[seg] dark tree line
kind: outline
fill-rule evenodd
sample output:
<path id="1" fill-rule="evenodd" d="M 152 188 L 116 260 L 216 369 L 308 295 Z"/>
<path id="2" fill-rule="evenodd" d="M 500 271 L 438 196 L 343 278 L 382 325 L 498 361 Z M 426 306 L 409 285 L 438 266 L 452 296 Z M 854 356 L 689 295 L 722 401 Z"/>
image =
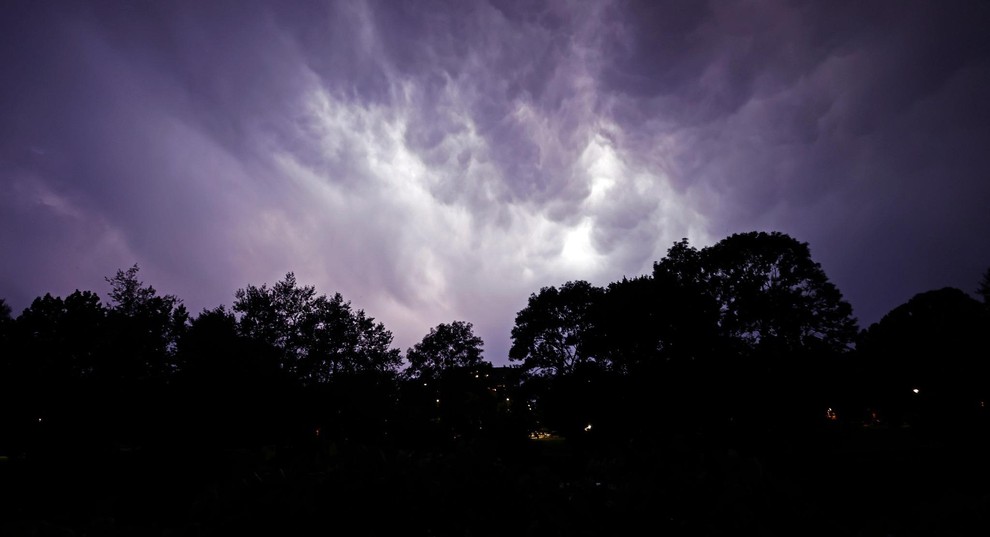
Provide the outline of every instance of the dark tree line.
<path id="1" fill-rule="evenodd" d="M 469 322 L 440 323 L 402 356 L 385 326 L 337 294 L 323 296 L 288 273 L 281 282 L 237 289 L 231 309 L 221 306 L 191 316 L 176 296 L 162 294 L 139 280 L 136 265 L 109 278 L 106 304 L 92 291 L 77 291 L 66 297 L 40 296 L 17 317 L 0 301 L 0 381 L 4 406 L 2 450 L 27 451 L 56 437 L 85 446 L 128 446 L 189 439 L 215 446 L 277 442 L 292 438 L 358 438 L 376 442 L 456 441 L 551 432 L 573 438 L 633 438 L 677 433 L 788 432 L 829 421 L 922 426 L 982 420 L 988 397 L 988 270 L 977 290 L 983 303 L 954 288 L 921 293 L 860 333 L 851 308 L 812 257 L 808 245 L 781 233 L 752 232 L 734 235 L 701 250 L 683 240 L 674 244 L 648 275 L 597 286 L 581 280 L 539 289 L 516 315 L 509 358 L 516 367 L 496 368 L 483 357 L 483 343 Z"/>
<path id="2" fill-rule="evenodd" d="M 601 288 L 580 280 L 534 292 L 516 318 L 509 359 L 523 363 L 545 426 L 574 436 L 591 425 L 612 435 L 666 434 L 673 431 L 776 432 L 786 434 L 832 422 L 922 426 L 985 420 L 984 406 L 990 395 L 987 295 L 990 270 L 977 290 L 985 299 L 983 305 L 956 288 L 922 293 L 860 333 L 850 307 L 811 256 L 808 245 L 781 233 L 756 232 L 733 235 L 700 251 L 683 240 L 674 244 L 649 276 L 620 280 Z"/>
<path id="3" fill-rule="evenodd" d="M 559 288 L 547 287 L 530 297 L 528 305 L 517 317 L 510 356 L 541 376 L 567 374 L 580 367 L 593 366 L 601 370 L 632 371 L 656 361 L 680 361 L 718 354 L 742 359 L 792 357 L 796 354 L 840 354 L 851 350 L 856 336 L 856 323 L 850 307 L 811 257 L 807 245 L 780 233 L 737 234 L 700 251 L 688 245 L 687 240 L 675 244 L 664 259 L 655 264 L 652 276 L 614 282 L 603 290 L 583 281 L 567 282 Z"/>
<path id="4" fill-rule="evenodd" d="M 990 270 L 977 285 L 976 298 L 952 287 L 920 293 L 865 330 L 858 330 L 850 308 L 803 243 L 781 233 L 736 234 L 701 250 L 677 241 L 649 274 L 598 286 L 579 280 L 542 288 L 518 311 L 512 331 L 511 367 L 494 367 L 484 356 L 484 344 L 468 321 L 441 322 L 402 355 L 385 326 L 337 294 L 323 295 L 288 274 L 280 281 L 236 290 L 233 304 L 190 314 L 179 300 L 139 281 L 137 265 L 109 277 L 106 301 L 90 290 L 39 298 L 17 315 L 0 299 L 0 459 L 0 500 L 13 513 L 0 518 L 0 534 L 56 534 L 60 524 L 86 534 L 149 534 L 153 528 L 194 528 L 196 534 L 301 533 L 308 522 L 326 528 L 363 527 L 367 534 L 626 534 L 650 526 L 671 534 L 792 534 L 795 527 L 842 535 L 840 521 L 890 521 L 877 504 L 931 505 L 932 491 L 971 494 L 954 482 L 953 472 L 976 476 L 982 499 L 990 382 Z M 966 522 L 986 525 L 984 513 L 974 507 Z M 933 517 L 935 528 L 961 514 L 954 506 L 949 515 Z M 364 513 L 385 511 L 394 516 L 368 517 Z"/>
<path id="5" fill-rule="evenodd" d="M 385 326 L 337 294 L 327 296 L 297 282 L 292 272 L 273 285 L 250 286 L 236 291 L 232 309 L 221 305 L 192 317 L 176 296 L 162 295 L 139 279 L 136 265 L 109 278 L 108 303 L 91 291 L 77 291 L 64 298 L 47 295 L 38 298 L 15 319 L 5 302 L 0 303 L 0 395 L 4 409 L 0 446 L 1 453 L 20 453 L 44 448 L 102 450 L 192 442 L 204 449 L 276 443 L 307 438 L 351 438 L 379 442 L 394 436 L 438 438 L 479 434 L 487 426 L 496 431 L 497 401 L 488 386 L 492 367 L 482 356 L 483 341 L 473 334 L 472 324 L 460 321 L 439 325 L 407 352 L 408 368 Z"/>

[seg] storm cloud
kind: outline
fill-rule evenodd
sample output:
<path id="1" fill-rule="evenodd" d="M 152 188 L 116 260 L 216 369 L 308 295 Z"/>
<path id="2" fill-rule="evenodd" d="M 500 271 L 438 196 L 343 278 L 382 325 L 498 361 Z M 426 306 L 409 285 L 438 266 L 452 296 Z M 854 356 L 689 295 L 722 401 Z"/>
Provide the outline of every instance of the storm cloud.
<path id="1" fill-rule="evenodd" d="M 701 247 L 732 233 L 757 229 L 784 231 L 809 245 L 865 326 L 920 291 L 952 285 L 971 292 L 989 263 L 990 65 L 990 5 L 984 2 L 557 2 L 471 1 L 441 2 L 26 2 L 13 5 L 0 21 L 0 293 L 17 311 L 45 291 L 64 295 L 77 288 L 105 291 L 104 276 L 137 262 L 144 281 L 182 298 L 193 311 L 231 302 L 236 288 L 278 280 L 289 270 L 324 293 L 339 292 L 395 333 L 397 346 L 406 349 L 441 321 L 470 320 L 485 341 L 487 359 L 504 364 L 514 315 L 540 287 L 583 278 L 598 284 L 646 272 L 682 236 Z"/>

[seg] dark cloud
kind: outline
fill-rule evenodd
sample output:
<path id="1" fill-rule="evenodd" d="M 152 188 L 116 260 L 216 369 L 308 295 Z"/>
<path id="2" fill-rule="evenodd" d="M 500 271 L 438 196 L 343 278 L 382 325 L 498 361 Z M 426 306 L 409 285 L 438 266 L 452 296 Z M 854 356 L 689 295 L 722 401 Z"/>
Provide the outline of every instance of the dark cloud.
<path id="1" fill-rule="evenodd" d="M 626 134 L 629 154 L 656 168 L 667 163 L 673 185 L 684 193 L 703 192 L 702 206 L 714 237 L 749 228 L 784 229 L 810 242 L 867 322 L 875 320 L 894 304 L 927 286 L 972 284 L 987 258 L 973 232 L 989 228 L 990 214 L 977 208 L 989 200 L 984 152 L 978 149 L 988 141 L 986 100 L 977 95 L 986 84 L 988 6 L 984 3 L 715 3 L 676 3 L 618 4 L 614 12 L 623 29 L 607 39 L 615 62 L 603 70 L 602 83 L 613 100 L 614 118 Z M 665 136 L 676 140 L 676 148 L 664 163 L 652 159 L 650 148 Z"/>
<path id="2" fill-rule="evenodd" d="M 104 290 L 103 276 L 137 261 L 146 280 L 183 298 L 195 309 L 228 302 L 237 287 L 274 281 L 290 269 L 325 293 L 339 291 L 392 328 L 404 349 L 441 321 L 472 320 L 488 344 L 490 359 L 503 361 L 514 314 L 539 287 L 581 277 L 599 283 L 644 272 L 681 236 L 701 246 L 737 231 L 775 228 L 807 242 L 866 323 L 920 291 L 951 284 L 970 291 L 990 260 L 985 238 L 990 226 L 990 183 L 986 179 L 990 108 L 983 94 L 990 80 L 986 2 L 759 2 L 629 1 L 586 3 L 473 0 L 433 2 L 170 2 L 14 3 L 0 21 L 0 172 L 2 218 L 0 292 L 19 308 L 46 291 L 65 294 L 77 287 Z"/>

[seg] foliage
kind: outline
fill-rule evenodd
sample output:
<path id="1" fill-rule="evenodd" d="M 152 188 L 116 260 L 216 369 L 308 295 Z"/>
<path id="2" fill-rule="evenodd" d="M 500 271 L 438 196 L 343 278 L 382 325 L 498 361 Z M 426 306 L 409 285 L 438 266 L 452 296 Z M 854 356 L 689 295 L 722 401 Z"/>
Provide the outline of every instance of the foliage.
<path id="1" fill-rule="evenodd" d="M 721 329 L 720 318 L 721 307 L 715 296 L 711 293 L 710 284 L 706 277 L 708 270 L 705 266 L 703 253 L 688 244 L 687 238 L 674 244 L 663 259 L 653 265 L 653 276 L 653 303 L 651 313 L 655 320 L 655 330 L 659 331 L 661 354 L 664 360 L 677 363 L 709 358 L 726 350 L 725 336 Z"/>
<path id="2" fill-rule="evenodd" d="M 442 323 L 431 329 L 422 341 L 407 350 L 406 358 L 409 363 L 408 374 L 413 378 L 435 379 L 441 377 L 444 373 L 458 368 L 463 369 L 478 367 L 483 364 L 482 352 L 483 340 L 473 333 L 473 324 L 456 320 L 448 324 Z"/>
<path id="3" fill-rule="evenodd" d="M 510 360 L 523 362 L 524 367 L 538 376 L 557 376 L 573 373 L 576 369 L 588 366 L 603 366 L 595 353 L 594 334 L 595 327 L 594 310 L 604 291 L 585 281 L 570 281 L 557 288 L 552 286 L 542 288 L 539 293 L 530 296 L 526 307 L 517 314 L 515 325 L 511 333 L 513 342 L 509 354 Z"/>
<path id="4" fill-rule="evenodd" d="M 193 320 L 180 346 L 181 369 L 175 383 L 180 395 L 176 410 L 181 416 L 182 423 L 175 436 L 187 435 L 206 445 L 253 445 L 277 440 L 294 414 L 290 409 L 292 385 L 280 369 L 273 348 L 240 335 L 234 314 L 222 306 L 204 310 Z"/>
<path id="5" fill-rule="evenodd" d="M 874 402 L 884 401 L 885 410 L 894 415 L 907 411 L 912 400 L 922 394 L 929 406 L 941 407 L 940 419 L 946 422 L 966 411 L 978 411 L 980 401 L 990 400 L 990 344 L 986 337 L 990 323 L 987 312 L 981 303 L 959 289 L 945 288 L 917 294 L 865 330 L 858 345 L 861 374 L 868 382 L 868 389 Z"/>
<path id="6" fill-rule="evenodd" d="M 607 286 L 595 310 L 597 320 L 598 336 L 595 341 L 596 355 L 606 357 L 613 367 L 624 372 L 629 372 L 658 358 L 663 348 L 663 343 L 658 326 L 658 290 L 654 280 L 648 277 L 640 277 L 633 279 L 623 279 Z"/>
<path id="7" fill-rule="evenodd" d="M 482 358 L 483 340 L 473 333 L 473 324 L 462 321 L 438 324 L 418 343 L 407 350 L 406 357 L 410 365 L 404 372 L 401 406 L 408 422 L 418 422 L 423 425 L 406 431 L 406 436 L 428 442 L 447 441 L 452 438 L 469 439 L 492 433 L 503 420 L 499 410 L 508 410 L 510 393 L 497 377 L 491 364 Z"/>
<path id="8" fill-rule="evenodd" d="M 123 379 L 165 379 L 177 370 L 175 355 L 179 341 L 188 326 L 189 315 L 180 299 L 173 295 L 160 296 L 152 286 L 146 285 L 137 278 L 139 268 L 136 264 L 126 270 L 118 270 L 112 278 L 105 278 L 112 288 L 109 294 L 111 304 L 107 312 L 110 331 L 109 340 L 111 344 L 109 363 L 105 366 L 114 371 L 108 375 Z"/>
<path id="9" fill-rule="evenodd" d="M 24 354 L 22 366 L 28 369 L 39 378 L 60 379 L 77 378 L 102 374 L 106 365 L 101 358 L 105 347 L 106 311 L 95 293 L 77 290 L 65 299 L 47 294 L 34 300 L 17 319 L 17 332 L 18 344 Z"/>
<path id="10" fill-rule="evenodd" d="M 185 377 L 210 386 L 213 390 L 222 385 L 265 384 L 275 381 L 281 373 L 272 353 L 267 347 L 253 346 L 251 340 L 240 335 L 234 313 L 221 306 L 212 309 L 205 309 L 193 320 L 180 348 L 183 366 L 182 372 Z"/>
<path id="11" fill-rule="evenodd" d="M 724 334 L 740 343 L 747 352 L 767 352 L 778 354 L 812 349 L 827 352 L 844 352 L 851 348 L 856 332 L 856 323 L 850 305 L 842 299 L 840 292 L 828 279 L 820 265 L 812 260 L 808 245 L 779 232 L 750 232 L 731 236 L 701 251 L 702 271 L 701 277 L 720 307 L 720 326 Z"/>
<path id="12" fill-rule="evenodd" d="M 401 362 L 399 350 L 390 348 L 393 335 L 361 310 L 355 310 L 338 293 L 329 298 L 324 295 L 317 295 L 314 286 L 298 286 L 294 274 L 290 272 L 272 287 L 251 285 L 236 292 L 233 310 L 240 314 L 239 324 L 240 332 L 247 337 L 269 345 L 278 351 L 283 369 L 305 384 L 328 382 L 334 375 L 372 372 L 383 373 L 395 373 Z"/>
<path id="13" fill-rule="evenodd" d="M 844 488 L 848 483 L 881 485 L 902 504 L 921 490 L 935 491 L 972 468 L 988 473 L 979 459 L 986 450 L 990 314 L 983 303 L 952 287 L 918 294 L 867 329 L 850 354 L 851 311 L 804 245 L 780 233 L 746 233 L 700 250 L 681 240 L 645 276 L 621 279 L 601 289 L 581 280 L 539 290 L 516 317 L 511 358 L 523 367 L 494 368 L 482 358 L 483 343 L 466 321 L 439 324 L 407 352 L 410 364 L 406 379 L 396 379 L 399 356 L 389 331 L 339 296 L 322 296 L 289 273 L 281 282 L 238 290 L 234 307 L 206 309 L 189 322 L 178 298 L 161 295 L 137 279 L 137 265 L 110 278 L 109 306 L 92 292 L 40 296 L 14 320 L 0 300 L 0 464 L 9 466 L 15 518 L 44 520 L 42 510 L 64 527 L 80 525 L 80 533 L 105 533 L 104 519 L 126 519 L 123 532 L 138 531 L 142 521 L 223 534 L 299 521 L 323 522 L 330 504 L 351 524 L 388 490 L 398 491 L 401 515 L 364 529 L 393 533 L 401 526 L 423 534 L 528 528 L 529 533 L 628 533 L 656 518 L 656 505 L 670 506 L 669 529 L 675 533 L 737 532 L 761 517 L 743 512 L 741 525 L 717 525 L 742 505 L 762 514 L 794 497 L 792 483 L 806 484 L 814 499 L 794 511 L 812 523 L 823 518 L 806 507 L 859 513 L 875 486 Z M 508 498 L 510 508 L 495 514 L 477 507 L 479 497 L 489 503 Z M 879 409 L 884 420 L 858 423 L 857 407 Z M 904 458 L 924 462 L 923 472 L 902 473 Z M 863 497 L 836 507 L 835 500 L 861 489 Z M 786 483 L 764 506 L 751 503 Z M 780 533 L 793 532 L 791 521 L 778 521 Z M 92 492 L 78 483 L 106 483 Z M 53 486 L 78 492 L 51 494 Z M 877 427 L 888 421 L 911 427 Z"/>

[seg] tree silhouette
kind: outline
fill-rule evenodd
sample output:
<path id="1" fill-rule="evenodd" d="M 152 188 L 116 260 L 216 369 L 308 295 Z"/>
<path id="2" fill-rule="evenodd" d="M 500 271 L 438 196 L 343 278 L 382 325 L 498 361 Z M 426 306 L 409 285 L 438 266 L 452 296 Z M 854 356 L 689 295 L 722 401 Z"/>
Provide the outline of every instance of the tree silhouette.
<path id="1" fill-rule="evenodd" d="M 408 374 L 415 379 L 438 379 L 448 372 L 457 369 L 477 368 L 483 365 L 482 351 L 483 343 L 482 339 L 473 333 L 473 324 L 462 321 L 454 321 L 450 324 L 442 323 L 433 328 L 419 343 L 407 350 L 406 358 L 409 362 Z"/>
<path id="2" fill-rule="evenodd" d="M 182 367 L 175 383 L 185 404 L 182 428 L 188 434 L 207 444 L 243 445 L 279 439 L 285 434 L 284 428 L 290 414 L 291 384 L 279 366 L 274 351 L 271 347 L 240 335 L 235 315 L 222 306 L 212 309 L 205 309 L 191 322 L 188 332 L 182 339 L 179 351 Z"/>
<path id="3" fill-rule="evenodd" d="M 699 288 L 703 283 L 702 279 L 704 274 L 702 255 L 698 250 L 690 245 L 687 238 L 683 238 L 671 247 L 664 258 L 654 264 L 654 278 L 663 277 L 685 287 Z"/>
<path id="4" fill-rule="evenodd" d="M 844 352 L 851 348 L 856 334 L 856 324 L 850 305 L 843 300 L 837 288 L 830 282 L 819 264 L 813 261 L 807 243 L 800 242 L 783 233 L 750 232 L 731 236 L 701 251 L 702 279 L 720 307 L 720 326 L 724 334 L 741 344 L 743 351 L 778 354 L 793 353 L 797 351 Z"/>
<path id="5" fill-rule="evenodd" d="M 895 308 L 864 332 L 858 349 L 870 383 L 873 405 L 885 408 L 894 420 L 903 417 L 908 421 L 916 418 L 948 424 L 973 413 L 990 399 L 990 346 L 986 338 L 988 323 L 986 310 L 980 302 L 955 287 L 918 293 L 903 305 Z M 910 416 L 905 413 L 925 411 L 928 415 Z M 920 401 L 925 403 L 925 409 L 917 408 Z"/>
<path id="6" fill-rule="evenodd" d="M 313 361 L 315 370 L 323 372 L 318 378 L 325 380 L 334 374 L 379 374 L 392 375 L 396 373 L 402 361 L 400 351 L 392 347 L 393 335 L 383 324 L 368 316 L 360 309 L 355 311 L 348 302 L 344 301 L 340 294 L 336 293 L 333 297 L 319 301 L 317 309 L 315 354 L 317 359 Z"/>
<path id="7" fill-rule="evenodd" d="M 988 268 L 982 277 L 977 290 L 977 294 L 982 298 L 984 305 L 990 307 L 990 268 Z"/>
<path id="8" fill-rule="evenodd" d="M 13 352 L 11 339 L 13 334 L 14 319 L 11 316 L 11 309 L 4 299 L 0 298 L 0 390 L 4 385 L 2 379 L 9 379 L 11 363 Z"/>
<path id="9" fill-rule="evenodd" d="M 697 275 L 685 269 L 680 277 L 667 271 L 675 266 L 674 256 L 655 265 L 654 275 L 612 282 L 607 288 L 596 314 L 598 355 L 607 356 L 612 369 L 626 376 L 604 404 L 622 403 L 626 410 L 616 404 L 610 413 L 612 419 L 628 416 L 627 423 L 617 425 L 621 430 L 636 434 L 652 434 L 658 422 L 671 427 L 694 426 L 711 412 L 707 408 L 721 398 L 721 361 L 714 363 L 721 349 L 718 328 L 718 308 L 714 301 L 697 282 Z M 651 415 L 657 419 L 644 422 L 636 416 Z"/>
<path id="10" fill-rule="evenodd" d="M 405 372 L 404 394 L 407 413 L 417 414 L 411 419 L 434 424 L 433 430 L 443 438 L 475 437 L 492 429 L 495 419 L 497 397 L 506 397 L 506 393 L 496 394 L 490 390 L 494 384 L 490 376 L 492 365 L 483 359 L 483 340 L 473 333 L 473 324 L 463 321 L 454 321 L 434 326 L 423 339 L 407 350 L 406 357 L 410 365 Z"/>
<path id="11" fill-rule="evenodd" d="M 11 309 L 4 299 L 0 298 L 0 405 L 9 410 L 0 416 L 0 452 L 7 453 L 18 448 L 16 436 L 21 432 L 19 427 L 25 418 L 19 404 L 22 392 L 17 388 L 22 379 L 18 376 L 16 368 L 19 356 L 16 356 L 16 350 L 14 346 L 14 320 L 11 316 Z"/>
<path id="12" fill-rule="evenodd" d="M 808 245 L 782 233 L 751 232 L 732 235 L 701 251 L 701 281 L 719 307 L 719 332 L 729 357 L 736 356 L 745 360 L 732 360 L 718 365 L 719 393 L 733 423 L 754 425 L 763 431 L 784 425 L 804 424 L 826 408 L 827 388 L 824 375 L 840 363 L 837 359 L 853 349 L 857 328 L 851 307 L 828 279 L 820 265 L 812 259 Z"/>
<path id="13" fill-rule="evenodd" d="M 664 346 L 662 322 L 658 314 L 663 306 L 655 281 L 648 276 L 609 283 L 595 308 L 595 313 L 598 336 L 593 343 L 596 355 L 607 357 L 610 364 L 618 370 L 627 373 L 640 369 L 658 360 Z"/>
<path id="14" fill-rule="evenodd" d="M 106 391 L 95 387 L 107 374 L 107 356 L 110 346 L 106 311 L 95 293 L 77 290 L 64 299 L 47 294 L 34 300 L 10 326 L 3 378 L 3 402 L 9 416 L 15 422 L 27 420 L 37 427 L 42 422 L 46 432 L 72 435 L 80 448 L 85 445 L 89 426 L 108 415 L 98 403 Z M 30 438 L 28 431 L 15 425 L 13 429 Z"/>
<path id="15" fill-rule="evenodd" d="M 709 276 L 711 269 L 705 265 L 704 253 L 689 245 L 687 238 L 673 244 L 666 256 L 653 266 L 653 278 L 656 302 L 653 310 L 663 337 L 662 342 L 663 358 L 676 363 L 708 358 L 715 354 L 725 352 L 725 338 L 721 328 L 721 305 L 713 292 Z"/>
<path id="16" fill-rule="evenodd" d="M 118 380 L 147 379 L 165 379 L 176 371 L 175 354 L 179 340 L 187 327 L 189 315 L 181 301 L 174 295 L 160 296 L 152 286 L 146 285 L 137 278 L 140 267 L 136 264 L 126 270 L 118 270 L 114 276 L 105 279 L 111 285 L 109 314 L 111 351 L 107 367 Z"/>
<path id="17" fill-rule="evenodd" d="M 523 366 L 536 375 L 553 377 L 573 373 L 576 369 L 592 365 L 605 366 L 595 360 L 593 340 L 595 325 L 593 312 L 604 291 L 585 281 L 570 281 L 557 288 L 552 286 L 542 288 L 539 293 L 530 295 L 526 308 L 517 313 L 511 336 L 513 342 L 509 353 L 510 361 L 523 361 Z"/>
<path id="18" fill-rule="evenodd" d="M 23 365 L 33 370 L 33 374 L 48 380 L 90 377 L 103 374 L 104 365 L 101 361 L 105 348 L 106 311 L 95 293 L 77 290 L 65 299 L 47 294 L 34 300 L 17 320 L 20 344 L 25 355 L 24 359 L 30 361 Z"/>
<path id="19" fill-rule="evenodd" d="M 559 288 L 545 287 L 530 296 L 526 307 L 518 313 L 511 335 L 513 342 L 509 354 L 510 360 L 523 362 L 522 367 L 529 377 L 524 388 L 541 425 L 575 438 L 579 437 L 589 422 L 596 422 L 601 430 L 603 423 L 600 417 L 608 415 L 616 406 L 610 379 L 618 373 L 610 371 L 609 353 L 602 343 L 602 323 L 599 317 L 605 291 L 585 281 L 578 280 L 565 283 Z"/>
<path id="20" fill-rule="evenodd" d="M 298 286 L 294 273 L 290 273 L 272 287 L 251 285 L 236 292 L 233 310 L 241 315 L 239 325 L 242 334 L 257 341 L 264 342 L 279 352 L 282 367 L 304 384 L 325 383 L 338 374 L 373 373 L 395 373 L 401 363 L 400 351 L 391 348 L 392 334 L 362 310 L 356 310 L 338 293 L 329 298 L 323 295 L 317 295 L 314 286 Z"/>
<path id="21" fill-rule="evenodd" d="M 294 274 L 290 272 L 280 281 L 270 288 L 265 283 L 260 287 L 250 285 L 235 292 L 234 311 L 240 314 L 239 325 L 242 334 L 252 339 L 266 343 L 283 353 L 283 367 L 300 377 L 304 376 L 302 361 L 306 352 L 312 344 L 310 332 L 315 314 L 316 291 L 313 286 L 298 286 Z"/>

